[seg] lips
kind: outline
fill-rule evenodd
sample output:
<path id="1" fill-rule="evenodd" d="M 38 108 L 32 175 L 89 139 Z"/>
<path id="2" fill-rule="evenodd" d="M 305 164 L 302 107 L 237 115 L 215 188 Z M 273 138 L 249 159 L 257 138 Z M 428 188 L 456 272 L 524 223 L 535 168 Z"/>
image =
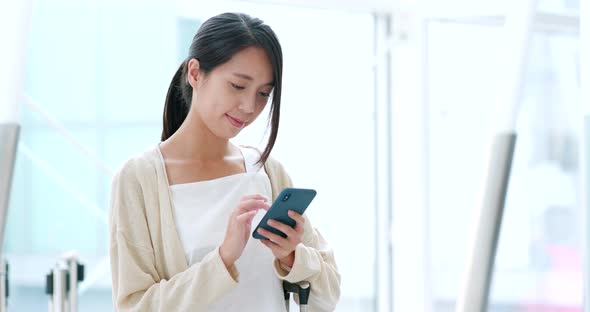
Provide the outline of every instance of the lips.
<path id="1" fill-rule="evenodd" d="M 227 114 L 225 114 L 225 115 L 228 120 L 234 127 L 241 128 L 244 126 L 245 122 L 239 119 L 233 117 Z"/>

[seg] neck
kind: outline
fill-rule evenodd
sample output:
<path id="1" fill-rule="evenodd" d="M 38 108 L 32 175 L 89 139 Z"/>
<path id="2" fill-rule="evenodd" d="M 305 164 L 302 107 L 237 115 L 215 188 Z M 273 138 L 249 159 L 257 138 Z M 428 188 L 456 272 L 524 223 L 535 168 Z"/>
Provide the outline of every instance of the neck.
<path id="1" fill-rule="evenodd" d="M 222 160 L 233 154 L 233 149 L 229 140 L 218 137 L 211 132 L 201 119 L 192 117 L 190 113 L 189 115 L 178 130 L 164 143 L 172 150 L 174 150 L 174 155 L 170 156 L 184 160 L 209 161 L 217 161 Z"/>

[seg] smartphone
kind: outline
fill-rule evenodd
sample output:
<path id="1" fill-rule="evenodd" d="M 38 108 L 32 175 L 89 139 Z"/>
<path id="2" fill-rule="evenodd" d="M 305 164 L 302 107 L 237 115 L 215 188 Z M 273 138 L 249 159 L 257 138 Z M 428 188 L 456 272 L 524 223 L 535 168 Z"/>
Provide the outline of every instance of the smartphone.
<path id="1" fill-rule="evenodd" d="M 253 238 L 258 239 L 268 239 L 257 232 L 259 228 L 263 228 L 282 237 L 287 237 L 287 235 L 280 231 L 268 225 L 267 221 L 272 219 L 288 225 L 294 227 L 297 222 L 288 216 L 288 211 L 292 210 L 302 215 L 317 194 L 315 190 L 311 189 L 291 188 L 286 188 L 278 195 L 276 199 L 252 233 Z"/>

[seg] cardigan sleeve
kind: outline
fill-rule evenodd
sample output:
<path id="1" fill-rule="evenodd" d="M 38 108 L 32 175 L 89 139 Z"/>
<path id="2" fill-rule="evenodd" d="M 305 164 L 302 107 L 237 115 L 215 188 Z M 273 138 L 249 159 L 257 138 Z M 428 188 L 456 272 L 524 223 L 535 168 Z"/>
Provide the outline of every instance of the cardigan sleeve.
<path id="1" fill-rule="evenodd" d="M 311 291 L 308 304 L 311 311 L 334 311 L 340 296 L 340 289 L 341 277 L 338 271 L 333 251 L 327 242 L 316 228 L 314 228 L 308 218 L 304 215 L 305 220 L 303 242 L 297 246 L 295 252 L 295 260 L 293 266 L 289 272 L 280 267 L 278 260 L 275 259 L 273 266 L 278 277 L 291 283 L 295 283 L 303 281 L 309 282 L 311 286 Z M 279 194 L 281 190 L 287 187 L 292 187 L 292 181 L 282 165 L 278 161 L 269 158 L 266 165 L 266 170 L 271 182 L 274 198 Z"/>
<path id="2" fill-rule="evenodd" d="M 113 296 L 115 311 L 170 311 L 171 307 L 181 311 L 205 311 L 207 306 L 237 286 L 237 277 L 232 276 L 224 264 L 218 252 L 218 248 L 206 255 L 201 262 L 191 265 L 187 270 L 177 274 L 168 279 L 161 278 L 156 268 L 154 254 L 145 213 L 145 199 L 132 162 L 128 162 L 113 179 L 110 207 L 109 231 L 110 239 L 110 261 L 112 274 Z M 237 272 L 233 266 L 230 271 Z"/>

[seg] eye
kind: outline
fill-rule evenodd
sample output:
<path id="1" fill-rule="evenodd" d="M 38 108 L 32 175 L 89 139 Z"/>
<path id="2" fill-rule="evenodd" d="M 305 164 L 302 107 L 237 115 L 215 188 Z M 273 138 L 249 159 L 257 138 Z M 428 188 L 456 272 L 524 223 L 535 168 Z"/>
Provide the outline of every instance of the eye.
<path id="1" fill-rule="evenodd" d="M 231 86 L 235 89 L 238 90 L 242 90 L 246 88 L 243 86 L 238 85 L 234 83 L 230 82 Z"/>
<path id="2" fill-rule="evenodd" d="M 270 97 L 270 93 L 260 92 L 259 94 L 262 96 L 267 98 Z"/>

